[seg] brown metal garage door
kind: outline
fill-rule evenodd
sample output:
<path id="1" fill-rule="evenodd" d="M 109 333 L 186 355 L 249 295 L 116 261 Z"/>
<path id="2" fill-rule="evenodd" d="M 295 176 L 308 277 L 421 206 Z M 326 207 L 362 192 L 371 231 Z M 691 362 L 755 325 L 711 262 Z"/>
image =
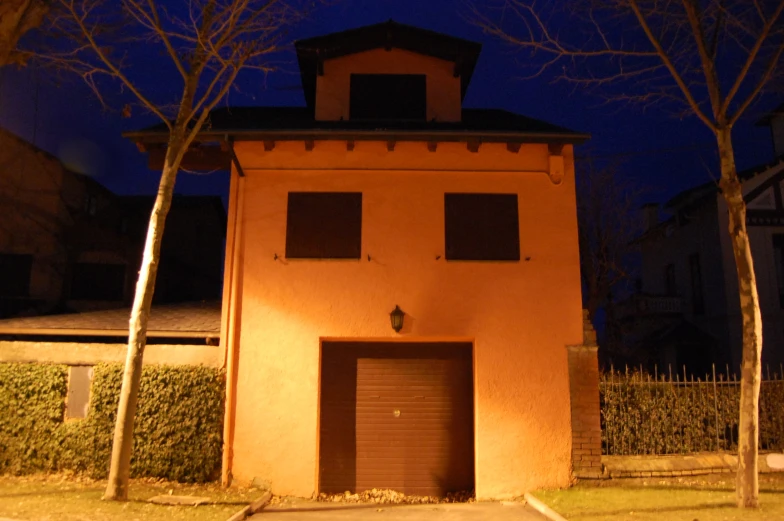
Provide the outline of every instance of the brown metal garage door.
<path id="1" fill-rule="evenodd" d="M 448 492 L 474 489 L 473 394 L 471 344 L 435 344 L 324 343 L 322 357 L 320 438 L 320 492 L 364 491 L 371 488 L 392 489 L 408 494 L 427 495 L 443 495 Z"/>

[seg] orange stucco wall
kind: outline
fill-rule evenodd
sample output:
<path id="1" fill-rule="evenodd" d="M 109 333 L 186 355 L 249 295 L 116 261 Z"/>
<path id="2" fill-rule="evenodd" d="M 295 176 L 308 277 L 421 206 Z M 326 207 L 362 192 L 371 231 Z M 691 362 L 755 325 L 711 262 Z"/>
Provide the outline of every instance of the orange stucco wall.
<path id="1" fill-rule="evenodd" d="M 342 141 L 317 141 L 312 151 L 305 151 L 303 142 L 278 142 L 273 150 L 265 151 L 260 143 L 238 142 L 235 149 L 246 176 L 239 185 L 236 172 L 232 178 L 244 203 L 236 221 L 242 235 L 231 255 L 238 260 L 238 331 L 236 411 L 234 421 L 232 472 L 235 480 L 245 484 L 255 477 L 271 482 L 273 493 L 309 496 L 317 489 L 320 342 L 324 339 L 433 340 L 467 340 L 474 341 L 476 494 L 479 499 L 511 497 L 537 487 L 569 484 L 571 443 L 567 345 L 583 343 L 572 149 L 565 146 L 566 174 L 562 184 L 554 186 L 546 174 L 549 162 L 547 145 L 524 145 L 518 153 L 509 152 L 504 144 L 485 144 L 474 154 L 462 143 L 442 143 L 431 153 L 424 142 L 399 142 L 392 152 L 381 142 L 358 142 L 351 152 Z M 285 260 L 286 207 L 288 191 L 359 191 L 363 193 L 362 260 Z M 521 254 L 521 262 L 449 262 L 444 260 L 444 192 L 518 193 Z M 402 335 L 392 332 L 388 314 L 397 304 L 408 314 Z"/>
<path id="2" fill-rule="evenodd" d="M 348 120 L 350 104 L 350 77 L 351 73 L 364 74 L 426 74 L 426 91 L 427 121 L 461 121 L 461 96 L 460 77 L 454 77 L 454 63 L 398 49 L 375 49 L 325 61 L 323 75 L 317 77 L 316 92 L 316 109 L 315 116 L 317 120 Z"/>

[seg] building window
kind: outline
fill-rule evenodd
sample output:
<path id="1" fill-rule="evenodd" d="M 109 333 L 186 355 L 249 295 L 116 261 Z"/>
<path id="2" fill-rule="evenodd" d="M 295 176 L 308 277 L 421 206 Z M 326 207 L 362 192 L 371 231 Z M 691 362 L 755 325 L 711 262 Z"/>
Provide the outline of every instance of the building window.
<path id="1" fill-rule="evenodd" d="M 361 255 L 362 193 L 320 192 L 290 192 L 288 196 L 286 241 L 286 257 L 294 259 L 359 259 Z"/>
<path id="2" fill-rule="evenodd" d="M 445 239 L 447 260 L 491 261 L 520 261 L 518 202 L 517 194 L 482 194 L 448 193 L 445 196 Z"/>
<path id="3" fill-rule="evenodd" d="M 780 307 L 784 309 L 784 234 L 774 234 L 772 238 L 773 242 L 774 261 L 777 279 L 777 284 Z"/>
<path id="4" fill-rule="evenodd" d="M 33 256 L 26 254 L 6 254 L 0 254 L 0 296 L 7 297 L 29 297 L 30 284 L 33 260 Z"/>
<path id="5" fill-rule="evenodd" d="M 74 266 L 70 294 L 70 298 L 74 300 L 86 300 L 119 301 L 123 300 L 125 291 L 126 266 L 122 264 L 90 263 L 78 263 Z"/>
<path id="6" fill-rule="evenodd" d="M 93 366 L 70 366 L 68 376 L 68 386 L 65 415 L 65 419 L 81 419 L 87 417 L 90 396 L 90 392 L 93 376 Z"/>
<path id="7" fill-rule="evenodd" d="M 119 222 L 118 228 L 118 232 L 122 235 L 127 235 L 129 231 L 129 219 L 126 217 L 122 217 Z"/>
<path id="8" fill-rule="evenodd" d="M 691 278 L 692 300 L 692 310 L 694 315 L 700 315 L 704 313 L 704 299 L 702 283 L 700 259 L 698 253 L 695 253 L 689 256 L 689 262 Z"/>
<path id="9" fill-rule="evenodd" d="M 92 217 L 96 215 L 97 211 L 98 203 L 97 197 L 91 194 L 87 194 L 85 198 L 84 209 L 86 214 Z"/>
<path id="10" fill-rule="evenodd" d="M 675 296 L 677 293 L 677 288 L 675 274 L 675 267 L 672 263 L 666 265 L 664 270 L 665 284 L 665 294 L 669 296 Z"/>
<path id="11" fill-rule="evenodd" d="M 350 104 L 349 115 L 350 119 L 397 120 L 426 120 L 426 75 L 408 74 L 351 74 L 350 81 Z"/>

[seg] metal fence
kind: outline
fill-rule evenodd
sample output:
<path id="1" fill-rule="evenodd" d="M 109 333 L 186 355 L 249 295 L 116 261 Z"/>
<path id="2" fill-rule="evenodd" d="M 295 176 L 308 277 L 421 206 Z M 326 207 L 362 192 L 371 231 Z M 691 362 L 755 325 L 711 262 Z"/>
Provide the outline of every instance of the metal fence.
<path id="1" fill-rule="evenodd" d="M 679 454 L 707 451 L 736 451 L 737 447 L 740 383 L 737 377 L 726 368 L 722 371 L 713 366 L 711 374 L 699 377 L 687 373 L 684 367 L 682 374 L 669 367 L 663 374 L 655 369 L 653 374 L 626 367 L 622 372 L 613 369 L 600 375 L 600 397 L 603 455 L 644 455 Z M 776 368 L 765 367 L 760 396 L 760 450 L 784 450 L 784 364 Z"/>

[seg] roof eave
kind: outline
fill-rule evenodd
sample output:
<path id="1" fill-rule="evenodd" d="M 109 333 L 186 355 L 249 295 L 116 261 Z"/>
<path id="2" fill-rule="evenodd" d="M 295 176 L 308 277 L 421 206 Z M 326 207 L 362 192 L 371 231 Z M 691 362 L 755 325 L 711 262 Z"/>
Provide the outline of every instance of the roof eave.
<path id="1" fill-rule="evenodd" d="M 347 140 L 368 141 L 418 141 L 458 142 L 477 141 L 488 143 L 548 143 L 581 144 L 592 137 L 587 133 L 539 132 L 481 131 L 386 130 L 219 130 L 200 132 L 196 140 L 201 142 L 250 141 L 274 140 L 279 141 L 328 140 L 343 141 Z M 122 133 L 123 137 L 138 143 L 167 143 L 169 136 L 168 131 L 134 131 Z"/>

